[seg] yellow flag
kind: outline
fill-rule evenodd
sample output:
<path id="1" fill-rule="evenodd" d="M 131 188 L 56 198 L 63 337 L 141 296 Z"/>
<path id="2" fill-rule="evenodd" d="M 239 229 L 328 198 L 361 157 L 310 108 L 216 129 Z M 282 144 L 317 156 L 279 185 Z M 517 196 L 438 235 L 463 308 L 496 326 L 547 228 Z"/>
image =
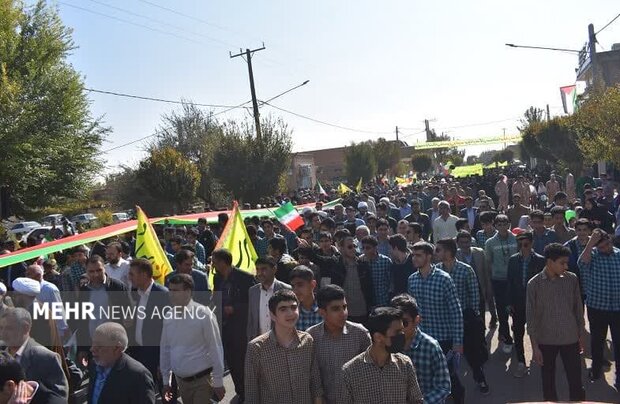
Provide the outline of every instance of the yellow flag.
<path id="1" fill-rule="evenodd" d="M 252 275 L 256 275 L 255 261 L 259 258 L 248 234 L 236 201 L 235 200 L 232 213 L 215 247 L 216 249 L 221 248 L 228 250 L 232 256 L 232 265 Z M 209 270 L 209 283 L 213 290 L 213 284 L 214 270 Z"/>
<path id="2" fill-rule="evenodd" d="M 166 275 L 172 272 L 172 268 L 158 238 L 152 226 L 147 217 L 140 207 L 136 207 L 138 224 L 137 227 L 135 257 L 148 259 L 151 263 L 153 267 L 153 279 L 158 283 L 163 285 L 165 280 Z"/>
<path id="3" fill-rule="evenodd" d="M 362 191 L 362 178 L 361 176 L 356 186 L 356 192 L 359 193 Z"/>
<path id="4" fill-rule="evenodd" d="M 347 186 L 343 183 L 340 183 L 339 187 L 339 191 L 341 195 L 345 194 L 349 192 L 352 192 L 352 190 Z"/>

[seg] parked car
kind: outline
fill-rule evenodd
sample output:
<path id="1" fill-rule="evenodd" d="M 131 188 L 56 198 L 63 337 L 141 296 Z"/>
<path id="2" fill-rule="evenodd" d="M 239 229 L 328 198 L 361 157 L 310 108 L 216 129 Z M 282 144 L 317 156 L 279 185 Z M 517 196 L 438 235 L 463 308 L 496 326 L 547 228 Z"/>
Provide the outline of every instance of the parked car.
<path id="1" fill-rule="evenodd" d="M 51 214 L 46 216 L 41 219 L 41 224 L 45 226 L 46 225 L 52 225 L 57 224 L 55 225 L 60 225 L 65 216 L 61 214 Z"/>
<path id="2" fill-rule="evenodd" d="M 118 212 L 112 214 L 113 223 L 117 223 L 124 222 L 129 220 L 129 216 L 127 213 L 123 212 Z"/>
<path id="3" fill-rule="evenodd" d="M 80 214 L 75 216 L 71 218 L 71 222 L 75 225 L 84 225 L 88 226 L 89 225 L 93 222 L 97 220 L 97 218 L 94 214 L 90 213 L 86 213 L 84 214 Z"/>
<path id="4" fill-rule="evenodd" d="M 8 233 L 17 236 L 21 236 L 29 232 L 33 229 L 41 226 L 38 222 L 32 221 L 26 221 L 24 222 L 18 223 L 12 226 Z"/>
<path id="5" fill-rule="evenodd" d="M 26 235 L 24 239 L 27 240 L 31 238 L 38 240 L 45 237 L 51 230 L 52 234 L 51 235 L 53 239 L 61 238 L 63 235 L 63 231 L 62 227 L 41 226 L 33 229 Z"/>

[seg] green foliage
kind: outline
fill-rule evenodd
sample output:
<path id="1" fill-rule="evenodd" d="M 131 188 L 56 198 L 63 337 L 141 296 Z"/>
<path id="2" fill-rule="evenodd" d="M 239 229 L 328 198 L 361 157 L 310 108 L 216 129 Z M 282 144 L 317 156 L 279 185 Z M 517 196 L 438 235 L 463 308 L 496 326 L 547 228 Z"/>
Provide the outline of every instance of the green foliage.
<path id="1" fill-rule="evenodd" d="M 375 155 L 373 142 L 369 141 L 367 142 L 357 143 L 353 143 L 349 146 L 345 148 L 345 171 L 347 179 L 350 184 L 356 184 L 361 177 L 366 181 L 376 176 L 378 167 Z"/>
<path id="2" fill-rule="evenodd" d="M 496 163 L 507 162 L 511 163 L 514 159 L 514 152 L 510 149 L 507 148 L 501 151 L 497 152 L 496 152 L 492 159 L 492 162 L 498 162 Z"/>
<path id="3" fill-rule="evenodd" d="M 473 155 L 471 155 L 466 158 L 466 165 L 472 165 L 478 163 L 478 157 Z"/>
<path id="4" fill-rule="evenodd" d="M 247 121 L 240 125 L 232 121 L 223 126 L 224 132 L 214 153 L 213 158 L 214 162 L 210 169 L 213 175 L 224 188 L 232 193 L 233 197 L 245 203 L 256 203 L 263 197 L 272 196 L 278 191 L 281 175 L 289 169 L 291 156 L 292 145 L 291 132 L 282 120 L 274 120 L 268 118 L 261 121 L 261 140 L 256 139 L 254 127 Z"/>
<path id="5" fill-rule="evenodd" d="M 105 209 L 100 209 L 94 212 L 94 214 L 97 218 L 97 222 L 95 226 L 92 227 L 104 227 L 113 224 L 113 211 L 109 209 Z"/>
<path id="6" fill-rule="evenodd" d="M 154 200 L 169 213 L 174 214 L 179 213 L 192 204 L 200 179 L 200 174 L 196 166 L 173 148 L 169 147 L 150 151 L 150 156 L 140 162 L 136 175 L 136 181 L 143 192 Z M 147 212 L 151 215 L 158 212 Z"/>
<path id="7" fill-rule="evenodd" d="M 378 140 L 372 143 L 374 156 L 377 163 L 377 172 L 380 174 L 384 174 L 389 170 L 393 172 L 396 170 L 401 158 L 401 149 L 400 142 L 392 141 L 388 141 L 383 138 L 379 138 Z"/>
<path id="8" fill-rule="evenodd" d="M 578 135 L 578 142 L 588 162 L 603 160 L 613 162 L 616 166 L 620 166 L 620 86 L 609 88 L 603 92 L 598 92 L 591 95 L 570 118 L 571 129 Z"/>
<path id="9" fill-rule="evenodd" d="M 71 38 L 71 30 L 63 25 L 56 11 L 42 1 L 26 9 L 21 2 L 10 0 L 0 0 L 0 143 L 0 184 L 8 186 L 13 209 L 19 214 L 57 203 L 62 198 L 81 197 L 100 168 L 100 163 L 96 158 L 99 146 L 109 129 L 101 125 L 101 121 L 91 117 L 81 77 L 67 61 L 67 56 L 75 47 Z"/>
<path id="10" fill-rule="evenodd" d="M 415 154 L 412 158 L 411 163 L 414 171 L 418 173 L 424 173 L 429 171 L 432 166 L 432 159 L 429 155 L 425 154 Z"/>
<path id="11" fill-rule="evenodd" d="M 556 163 L 560 163 L 569 168 L 574 172 L 579 172 L 583 166 L 584 160 L 583 154 L 580 147 L 577 133 L 571 126 L 568 118 L 558 117 L 548 121 L 531 123 L 523 132 L 522 144 L 529 155 Z"/>
<path id="12" fill-rule="evenodd" d="M 196 195 L 206 202 L 212 202 L 217 198 L 214 192 L 217 188 L 211 170 L 213 163 L 213 156 L 223 132 L 223 128 L 213 117 L 211 113 L 204 111 L 192 104 L 184 103 L 180 110 L 163 116 L 161 125 L 156 131 L 157 138 L 150 146 L 150 150 L 159 149 L 167 147 L 173 148 L 198 167 L 200 174 L 201 181 Z"/>
<path id="13" fill-rule="evenodd" d="M 529 126 L 534 123 L 538 123 L 543 122 L 544 110 L 533 106 L 530 106 L 524 113 L 524 117 L 520 121 L 520 125 L 517 129 L 522 132 Z"/>

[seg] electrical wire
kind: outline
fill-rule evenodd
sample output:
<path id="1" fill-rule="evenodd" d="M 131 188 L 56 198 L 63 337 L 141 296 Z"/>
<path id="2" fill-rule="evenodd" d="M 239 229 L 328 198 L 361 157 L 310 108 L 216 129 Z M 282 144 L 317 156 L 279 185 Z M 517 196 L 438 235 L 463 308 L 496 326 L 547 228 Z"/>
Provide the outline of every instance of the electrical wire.
<path id="1" fill-rule="evenodd" d="M 183 13 L 178 11 L 152 2 L 147 0 L 137 0 L 143 3 L 147 4 L 153 7 L 161 9 L 183 17 L 188 18 L 206 25 L 212 26 L 221 30 L 230 31 L 228 32 L 233 32 L 233 31 L 225 27 L 219 25 L 191 15 Z"/>
<path id="2" fill-rule="evenodd" d="M 610 21 L 608 23 L 595 33 L 595 35 L 597 35 L 609 26 L 614 22 L 620 17 L 620 14 L 618 14 Z"/>
<path id="3" fill-rule="evenodd" d="M 500 120 L 486 122 L 461 125 L 457 126 L 445 127 L 436 128 L 436 130 L 455 129 L 465 128 L 470 127 L 483 126 L 498 123 L 514 120 L 521 118 L 522 117 L 515 117 L 513 118 L 508 118 Z"/>
<path id="4" fill-rule="evenodd" d="M 62 1 L 58 1 L 58 3 L 75 9 L 81 10 L 86 12 L 104 17 L 135 26 L 147 29 L 148 30 L 177 38 L 195 43 L 204 45 L 204 43 L 169 31 L 162 30 L 121 18 L 100 12 L 68 3 Z"/>
<path id="5" fill-rule="evenodd" d="M 372 134 L 387 135 L 392 135 L 392 132 L 382 132 L 365 130 L 352 128 L 326 122 L 294 112 L 280 107 L 275 106 L 267 102 L 263 102 L 264 105 L 267 105 L 275 109 L 298 117 L 304 119 L 317 123 L 332 127 L 339 129 L 355 132 L 362 133 Z"/>
<path id="6" fill-rule="evenodd" d="M 199 36 L 228 47 L 237 47 L 237 46 L 201 33 L 188 30 L 182 27 L 177 26 L 160 20 L 155 19 L 145 15 L 138 13 L 119 7 L 96 0 L 88 0 L 94 3 L 134 16 L 145 19 L 148 21 L 165 26 L 193 35 Z"/>
<path id="7" fill-rule="evenodd" d="M 103 94 L 135 99 L 166 103 L 181 105 L 187 104 L 188 105 L 217 108 L 225 108 L 234 109 L 240 106 L 235 106 L 218 104 L 214 104 L 196 103 L 189 101 L 180 101 L 157 98 L 123 93 L 108 91 L 101 90 L 90 88 L 85 88 L 86 91 Z"/>

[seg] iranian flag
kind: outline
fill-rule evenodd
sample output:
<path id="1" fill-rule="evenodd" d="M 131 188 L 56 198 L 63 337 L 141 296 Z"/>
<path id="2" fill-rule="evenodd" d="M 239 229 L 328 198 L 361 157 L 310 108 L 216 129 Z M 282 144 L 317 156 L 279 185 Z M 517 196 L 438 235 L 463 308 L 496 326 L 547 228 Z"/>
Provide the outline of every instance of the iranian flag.
<path id="1" fill-rule="evenodd" d="M 284 205 L 274 211 L 274 214 L 279 221 L 281 223 L 288 227 L 292 231 L 296 231 L 300 227 L 304 226 L 304 221 L 290 201 Z"/>
<path id="2" fill-rule="evenodd" d="M 575 85 L 560 87 L 562 101 L 564 112 L 568 114 L 572 114 L 576 110 L 577 102 L 577 86 Z"/>
<path id="3" fill-rule="evenodd" d="M 319 195 L 327 195 L 327 194 L 323 188 L 318 180 L 317 179 L 317 184 Z"/>

